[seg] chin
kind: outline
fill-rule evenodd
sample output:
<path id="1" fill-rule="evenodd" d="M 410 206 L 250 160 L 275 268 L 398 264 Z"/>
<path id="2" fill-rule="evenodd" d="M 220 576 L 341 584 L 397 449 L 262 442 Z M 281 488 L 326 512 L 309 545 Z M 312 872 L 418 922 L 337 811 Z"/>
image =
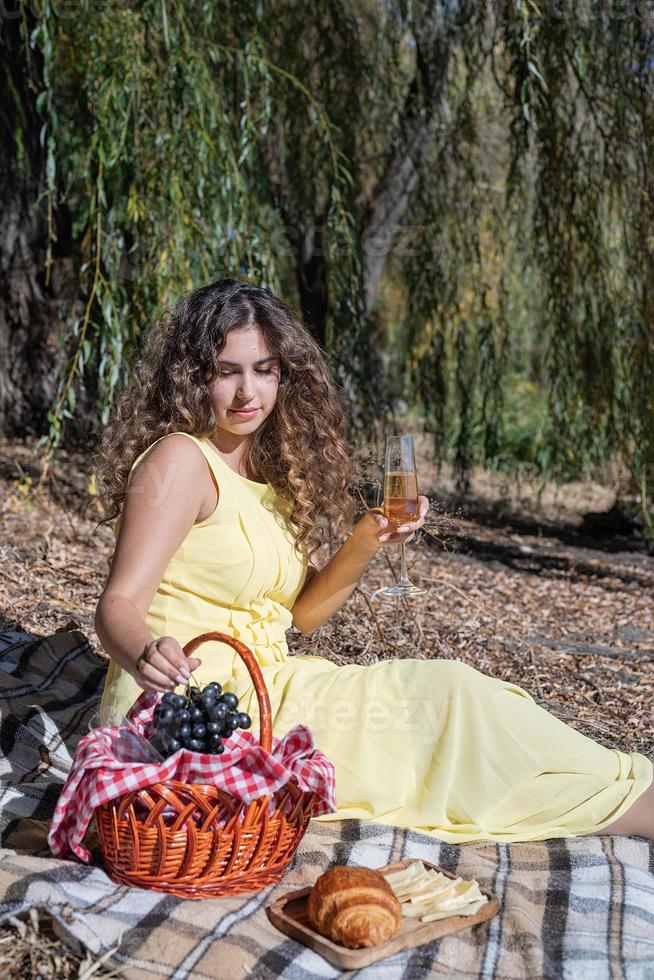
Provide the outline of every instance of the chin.
<path id="1" fill-rule="evenodd" d="M 262 419 L 260 412 L 259 416 L 252 419 L 244 420 L 233 419 L 229 414 L 222 422 L 221 427 L 231 432 L 236 433 L 243 432 L 244 429 L 250 427 L 254 430 L 264 423 L 267 417 L 265 414 Z"/>

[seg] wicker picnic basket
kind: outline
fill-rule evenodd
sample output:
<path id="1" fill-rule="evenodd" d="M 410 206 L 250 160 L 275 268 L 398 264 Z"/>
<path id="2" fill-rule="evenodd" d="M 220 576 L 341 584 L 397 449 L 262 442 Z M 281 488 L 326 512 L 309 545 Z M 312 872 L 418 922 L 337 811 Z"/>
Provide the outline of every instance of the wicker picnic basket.
<path id="1" fill-rule="evenodd" d="M 189 783 L 171 780 L 127 793 L 96 808 L 95 817 L 105 868 L 113 880 L 134 886 L 168 892 L 186 898 L 203 898 L 254 892 L 279 880 L 291 862 L 309 821 L 316 793 L 303 791 L 292 781 L 272 794 L 245 804 L 214 785 Z M 188 657 L 205 641 L 218 640 L 231 645 L 245 663 L 253 680 L 259 707 L 260 743 L 270 753 L 272 745 L 271 707 L 264 680 L 254 654 L 239 640 L 220 632 L 210 632 L 198 636 L 185 644 L 184 651 Z"/>

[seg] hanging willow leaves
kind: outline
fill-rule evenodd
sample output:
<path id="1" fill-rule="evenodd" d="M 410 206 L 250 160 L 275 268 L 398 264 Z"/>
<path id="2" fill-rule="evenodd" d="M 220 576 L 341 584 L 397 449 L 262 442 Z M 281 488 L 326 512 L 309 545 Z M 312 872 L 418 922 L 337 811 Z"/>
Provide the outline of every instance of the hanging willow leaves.
<path id="1" fill-rule="evenodd" d="M 517 99 L 513 121 L 514 172 L 522 172 L 519 192 L 531 207 L 531 254 L 537 266 L 543 292 L 537 327 L 547 338 L 548 425 L 544 441 L 550 453 L 550 472 L 565 478 L 597 472 L 604 462 L 618 455 L 631 470 L 646 515 L 654 486 L 654 349 L 651 341 L 654 306 L 654 182 L 652 171 L 654 104 L 654 40 L 652 14 L 647 4 L 594 2 L 541 8 L 532 3 L 517 4 L 524 28 L 505 30 L 506 51 L 513 69 L 528 81 L 523 99 L 530 107 L 531 148 L 526 156 L 524 137 L 518 137 Z M 513 4 L 504 7 L 505 26 L 512 25 Z M 529 71 L 529 61 L 538 65 L 538 72 Z"/>
<path id="2" fill-rule="evenodd" d="M 136 4 L 94 5 L 91 18 L 84 2 L 64 10 L 46 1 L 30 41 L 41 48 L 46 66 L 43 109 L 48 142 L 66 182 L 47 183 L 48 207 L 57 209 L 64 201 L 74 214 L 73 234 L 80 237 L 80 309 L 71 311 L 70 360 L 51 419 L 50 447 L 57 444 L 73 387 L 85 378 L 94 386 L 100 423 L 105 423 L 118 388 L 125 383 L 143 330 L 155 314 L 201 281 L 227 275 L 254 277 L 262 284 L 281 292 L 284 272 L 278 261 L 280 231 L 259 153 L 258 139 L 277 122 L 284 99 L 295 98 L 317 154 L 323 154 L 328 174 L 326 233 L 336 287 L 341 280 L 345 306 L 357 282 L 345 193 L 349 178 L 328 116 L 299 79 L 268 61 L 263 43 L 253 29 L 256 18 L 228 4 L 187 4 L 173 0 Z M 83 359 L 83 374 L 79 356 L 90 338 L 93 346 Z"/>
<path id="3" fill-rule="evenodd" d="M 389 420 L 395 398 L 406 402 L 433 436 L 435 458 L 453 460 L 462 488 L 475 464 L 563 479 L 604 478 L 610 465 L 625 468 L 648 523 L 654 488 L 654 40 L 651 6 L 642 0 L 559 0 L 558 4 L 515 0 L 480 5 L 469 0 L 299 3 L 159 0 L 68 4 L 21 2 L 24 39 L 43 58 L 40 86 L 34 97 L 42 122 L 43 196 L 48 222 L 47 278 L 58 262 L 57 217 L 67 212 L 79 276 L 78 298 L 61 316 L 67 360 L 48 422 L 53 446 L 86 404 L 103 421 L 127 376 L 147 323 L 184 291 L 219 275 L 248 275 L 295 301 L 324 347 L 347 401 L 353 436 L 371 439 Z M 11 111 L 16 161 L 26 160 L 24 119 L 10 85 L 3 97 Z"/>
<path id="4" fill-rule="evenodd" d="M 645 3 L 571 2 L 543 5 L 527 2 L 499 3 L 488 20 L 462 27 L 440 108 L 442 128 L 411 212 L 411 226 L 425 230 L 413 254 L 396 262 L 391 272 L 407 291 L 406 322 L 401 331 L 405 348 L 421 352 L 406 392 L 420 397 L 429 425 L 442 428 L 435 446 L 440 459 L 451 450 L 462 486 L 473 461 L 513 470 L 524 463 L 543 476 L 564 480 L 603 476 L 610 461 L 627 466 L 647 523 L 654 487 L 654 346 L 652 339 L 654 292 L 654 182 L 652 166 L 654 106 L 654 36 L 651 10 Z M 434 400 L 447 403 L 435 419 Z"/>

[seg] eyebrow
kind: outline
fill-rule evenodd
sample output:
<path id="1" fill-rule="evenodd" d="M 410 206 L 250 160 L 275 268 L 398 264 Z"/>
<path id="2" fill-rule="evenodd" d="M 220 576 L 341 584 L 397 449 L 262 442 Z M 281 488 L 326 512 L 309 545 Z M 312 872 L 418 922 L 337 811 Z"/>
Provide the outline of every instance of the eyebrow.
<path id="1" fill-rule="evenodd" d="M 274 360 L 278 360 L 278 356 L 276 355 L 253 362 L 257 365 L 267 363 Z M 218 363 L 233 366 L 239 367 L 241 365 L 237 362 L 233 362 L 225 360 L 219 359 Z"/>

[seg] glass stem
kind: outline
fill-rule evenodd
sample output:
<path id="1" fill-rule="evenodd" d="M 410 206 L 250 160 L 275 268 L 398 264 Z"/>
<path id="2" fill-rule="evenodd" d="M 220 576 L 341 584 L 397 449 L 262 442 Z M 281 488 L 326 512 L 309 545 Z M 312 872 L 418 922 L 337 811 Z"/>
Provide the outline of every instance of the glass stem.
<path id="1" fill-rule="evenodd" d="M 398 585 L 403 586 L 411 584 L 408 578 L 406 558 L 405 545 L 404 539 L 401 542 L 401 575 L 399 580 Z"/>

